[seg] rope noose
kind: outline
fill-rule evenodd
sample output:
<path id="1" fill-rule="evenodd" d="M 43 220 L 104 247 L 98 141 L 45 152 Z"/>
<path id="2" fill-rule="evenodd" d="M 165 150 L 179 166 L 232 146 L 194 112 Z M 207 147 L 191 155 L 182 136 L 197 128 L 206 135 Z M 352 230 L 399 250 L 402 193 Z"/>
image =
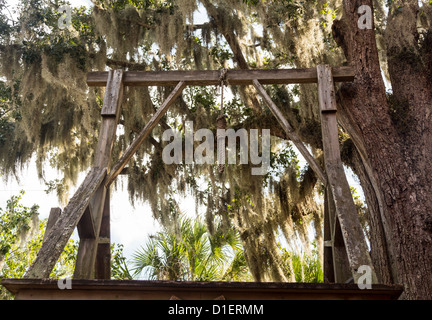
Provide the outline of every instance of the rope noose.
<path id="1" fill-rule="evenodd" d="M 226 130 L 227 125 L 226 116 L 224 113 L 224 101 L 223 97 L 224 89 L 224 85 L 226 85 L 226 79 L 227 69 L 223 68 L 221 71 L 219 79 L 220 83 L 221 91 L 221 107 L 220 114 L 217 119 L 217 129 L 222 129 Z M 223 173 L 225 168 L 225 148 L 219 148 L 220 143 L 221 141 L 222 143 L 225 138 L 225 134 L 221 134 L 217 133 L 218 159 L 218 169 L 219 173 Z"/>

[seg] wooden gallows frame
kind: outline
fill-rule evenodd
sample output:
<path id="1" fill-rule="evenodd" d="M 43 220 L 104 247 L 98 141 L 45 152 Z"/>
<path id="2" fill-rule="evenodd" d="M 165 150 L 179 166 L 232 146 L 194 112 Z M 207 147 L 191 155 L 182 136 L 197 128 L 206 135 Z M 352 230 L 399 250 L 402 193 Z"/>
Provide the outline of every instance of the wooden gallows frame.
<path id="1" fill-rule="evenodd" d="M 101 129 L 93 166 L 80 186 L 63 211 L 57 208 L 51 210 L 43 243 L 34 262 L 26 273 L 25 278 L 48 278 L 67 242 L 76 227 L 80 238 L 78 254 L 73 279 L 110 279 L 110 210 L 109 187 L 182 91 L 188 85 L 205 86 L 219 84 L 220 71 L 184 71 L 136 72 L 117 70 L 106 72 L 89 72 L 87 80 L 88 86 L 106 86 L 106 90 L 101 113 L 102 119 Z M 325 186 L 324 267 L 325 281 L 341 283 L 351 278 L 356 282 L 362 274 L 357 271 L 361 265 L 369 266 L 372 271 L 373 284 L 378 282 L 376 277 L 357 213 L 340 157 L 336 114 L 337 110 L 335 97 L 334 82 L 354 81 L 354 70 L 349 67 L 332 67 L 318 64 L 317 68 L 302 69 L 252 70 L 230 70 L 226 72 L 226 80 L 229 85 L 253 85 L 266 103 L 288 136 Z M 320 166 L 264 89 L 264 84 L 291 84 L 294 83 L 318 83 L 318 88 L 325 167 L 324 171 Z M 175 88 L 126 150 L 117 163 L 111 165 L 111 154 L 116 135 L 116 129 L 119 119 L 124 86 L 175 86 Z"/>

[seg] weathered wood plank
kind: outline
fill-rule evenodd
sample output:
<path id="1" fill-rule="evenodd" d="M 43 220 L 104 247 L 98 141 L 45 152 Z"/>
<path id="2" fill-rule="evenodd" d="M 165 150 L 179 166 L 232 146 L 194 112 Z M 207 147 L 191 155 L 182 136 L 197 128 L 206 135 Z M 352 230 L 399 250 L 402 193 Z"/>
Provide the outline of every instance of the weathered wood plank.
<path id="1" fill-rule="evenodd" d="M 108 72 L 110 80 L 106 89 L 102 110 L 102 115 L 103 117 L 97 147 L 95 151 L 95 158 L 93 166 L 98 167 L 109 167 L 110 165 L 112 150 L 116 135 L 116 130 L 121 108 L 121 103 L 122 103 L 124 87 L 122 83 L 123 75 L 123 70 L 112 70 Z"/>
<path id="2" fill-rule="evenodd" d="M 333 264 L 335 272 L 335 283 L 345 283 L 353 278 L 352 270 L 351 269 L 346 247 L 344 243 L 341 243 L 334 240 L 332 250 Z M 341 228 L 337 218 L 336 221 L 337 233 L 341 233 Z M 356 275 L 359 276 L 359 274 Z"/>
<path id="3" fill-rule="evenodd" d="M 53 227 L 57 221 L 60 216 L 62 211 L 61 210 L 60 208 L 51 208 L 47 223 L 44 234 L 43 242 L 44 242 L 48 239 L 48 235 L 51 231 Z"/>
<path id="4" fill-rule="evenodd" d="M 355 284 L 298 283 L 256 282 L 201 281 L 170 281 L 158 280 L 154 281 L 144 280 L 72 280 L 72 290 L 59 290 L 57 279 L 2 279 L 1 284 L 15 295 L 15 299 L 29 300 L 34 299 L 57 300 L 145 300 L 168 300 L 174 295 L 182 299 L 201 300 L 210 300 L 222 295 L 228 300 L 311 300 L 315 299 L 326 300 L 340 299 L 344 300 L 365 299 L 375 300 L 380 299 L 397 299 L 403 291 L 403 287 L 399 285 L 377 285 L 369 290 L 362 290 Z M 264 308 L 268 319 L 277 318 L 269 316 L 268 309 Z M 184 318 L 194 318 L 189 316 Z"/>
<path id="5" fill-rule="evenodd" d="M 126 86 L 173 86 L 182 81 L 189 85 L 203 86 L 208 85 L 216 85 L 220 84 L 220 71 L 216 70 L 195 71 L 129 71 L 125 72 L 123 81 Z M 262 70 L 229 70 L 227 73 L 227 80 L 229 85 L 251 85 L 254 79 L 263 84 L 282 84 L 305 83 L 317 83 L 317 72 L 316 68 L 308 68 L 306 69 L 284 69 Z M 354 81 L 354 68 L 347 66 L 333 68 L 334 81 L 339 82 Z M 90 86 L 106 86 L 108 78 L 108 72 L 90 72 L 87 76 L 87 84 Z"/>
<path id="6" fill-rule="evenodd" d="M 330 236 L 331 248 L 331 254 L 332 260 L 331 265 L 333 266 L 334 278 L 334 282 L 339 283 L 344 283 L 352 277 L 350 266 L 344 241 L 342 235 L 341 228 L 338 219 L 336 215 L 336 210 L 334 200 L 330 186 L 328 185 L 326 189 L 326 197 L 329 216 L 329 222 L 330 232 L 326 236 Z"/>
<path id="7" fill-rule="evenodd" d="M 331 214 L 329 206 L 328 189 L 329 188 L 325 188 L 324 199 L 324 234 L 323 263 L 323 271 L 324 283 L 335 283 L 335 272 L 333 262 L 333 247 L 331 227 Z"/>
<path id="8" fill-rule="evenodd" d="M 326 168 L 329 186 L 333 194 L 335 194 L 334 198 L 337 217 L 334 239 L 337 239 L 338 223 L 340 226 L 340 231 L 344 240 L 345 248 L 352 276 L 356 282 L 361 275 L 357 271 L 359 267 L 363 265 L 368 266 L 373 270 L 373 265 L 369 255 L 368 249 L 354 203 L 352 197 L 349 186 L 344 173 L 342 164 L 332 164 L 326 163 Z M 334 254 L 341 246 L 334 241 L 333 251 L 334 265 L 339 267 L 340 272 L 336 272 L 336 282 L 341 278 L 345 278 L 343 270 L 340 266 L 344 263 L 345 253 Z M 374 276 L 373 283 L 377 283 L 376 275 Z"/>
<path id="9" fill-rule="evenodd" d="M 85 210 L 89 204 L 91 198 L 106 176 L 106 168 L 92 168 L 68 204 L 47 236 L 47 240 L 42 245 L 35 260 L 25 275 L 24 278 L 48 278 L 55 264 L 78 223 Z"/>
<path id="10" fill-rule="evenodd" d="M 377 283 L 376 273 L 373 270 L 373 266 L 357 212 L 345 174 L 340 156 L 337 121 L 336 114 L 336 106 L 329 106 L 337 101 L 333 98 L 327 101 L 329 93 L 335 92 L 329 88 L 334 87 L 333 78 L 331 75 L 331 68 L 319 66 L 319 69 L 328 74 L 319 79 L 318 85 L 319 101 L 321 111 L 321 123 L 325 165 L 329 187 L 331 191 L 333 198 L 338 221 L 343 238 L 352 275 L 356 283 L 361 275 L 357 271 L 360 266 L 364 265 L 370 267 L 372 271 L 372 283 Z M 336 234 L 334 234 L 333 243 L 335 243 Z M 334 232 L 338 231 L 335 228 Z"/>
<path id="11" fill-rule="evenodd" d="M 120 173 L 134 154 L 138 149 L 154 128 L 175 100 L 179 97 L 186 85 L 185 81 L 180 81 L 174 89 L 148 122 L 140 132 L 132 143 L 126 150 L 122 156 L 119 160 L 113 167 L 106 180 L 105 185 L 109 186 Z"/>
<path id="12" fill-rule="evenodd" d="M 110 279 L 111 277 L 111 246 L 110 242 L 104 244 L 102 240 L 98 242 L 97 257 L 96 255 L 95 278 L 98 279 Z"/>
<path id="13" fill-rule="evenodd" d="M 120 69 L 116 70 L 109 70 L 108 75 L 107 87 L 105 92 L 101 114 L 103 116 L 110 116 L 117 117 L 121 109 L 117 106 L 120 105 L 123 94 L 123 78 L 124 72 Z"/>
<path id="14" fill-rule="evenodd" d="M 93 165 L 98 167 L 103 166 L 103 164 L 111 162 L 111 154 L 114 140 L 116 131 L 117 126 L 117 122 L 116 118 L 110 117 L 104 117 L 102 121 L 97 148 L 96 147 L 95 153 L 95 157 Z"/>
<path id="15" fill-rule="evenodd" d="M 80 238 L 79 249 L 77 254 L 77 258 L 74 271 L 73 279 L 91 279 L 95 278 L 95 267 L 97 256 L 97 251 L 99 240 L 100 228 L 102 217 L 102 213 L 106 195 L 106 189 L 103 182 L 94 194 L 89 204 L 92 209 L 92 218 L 95 224 L 95 238 Z"/>
<path id="16" fill-rule="evenodd" d="M 97 256 L 99 229 L 101 224 L 102 216 L 107 189 L 103 183 L 96 191 L 91 199 L 89 204 L 91 215 L 90 215 L 94 228 L 94 237 L 80 237 L 80 243 L 74 273 L 74 279 L 93 279 L 95 276 L 95 267 Z M 94 167 L 109 167 L 111 163 L 111 159 L 112 149 L 115 141 L 118 118 L 118 113 L 116 117 L 110 116 L 103 116 L 99 137 L 98 145 L 95 151 Z M 121 99 L 116 100 L 118 110 L 120 108 Z M 120 88 L 116 88 L 115 90 L 120 90 Z"/>
<path id="17" fill-rule="evenodd" d="M 95 227 L 94 229 L 95 233 L 94 237 L 80 237 L 79 249 L 77 254 L 77 258 L 74 271 L 73 279 L 91 279 L 95 278 L 95 267 L 97 256 L 97 251 L 99 240 L 100 225 L 101 223 L 103 206 L 107 190 L 106 189 L 103 182 L 95 192 L 89 204 L 92 209 L 91 211 L 92 215 L 91 216 Z"/>
<path id="18" fill-rule="evenodd" d="M 91 210 L 94 223 L 96 227 L 95 230 L 96 237 L 99 236 L 99 232 L 103 213 L 106 194 L 107 193 L 107 189 L 103 183 L 97 190 L 91 200 L 90 203 Z"/>
<path id="19" fill-rule="evenodd" d="M 321 112 L 332 111 L 336 111 L 337 104 L 335 98 L 334 86 L 321 86 L 321 90 L 318 91 L 319 98 L 320 104 Z M 317 65 L 317 75 L 319 83 L 333 83 L 332 68 L 328 65 Z"/>
<path id="20" fill-rule="evenodd" d="M 253 83 L 255 87 L 259 93 L 261 95 L 273 114 L 276 118 L 290 139 L 294 144 L 302 155 L 306 160 L 317 176 L 321 181 L 324 185 L 327 185 L 327 179 L 325 174 L 315 159 L 309 152 L 301 140 L 297 135 L 292 127 L 278 108 L 267 93 L 264 88 L 258 80 L 254 80 Z"/>
<path id="21" fill-rule="evenodd" d="M 91 214 L 90 206 L 88 206 L 85 210 L 77 226 L 78 233 L 80 239 L 94 239 L 96 236 L 95 226 L 93 220 L 93 218 Z"/>
<path id="22" fill-rule="evenodd" d="M 80 241 L 76 260 L 74 274 L 73 279 L 95 279 L 94 272 L 94 267 L 96 256 L 96 252 L 95 248 L 97 248 L 98 242 L 98 238 L 81 238 Z"/>
<path id="23" fill-rule="evenodd" d="M 96 279 L 111 279 L 111 260 L 110 237 L 110 199 L 109 190 L 107 190 L 104 206 L 103 213 L 100 230 L 99 237 L 97 252 L 95 269 L 96 275 Z"/>
<path id="24" fill-rule="evenodd" d="M 123 96 L 124 87 L 123 82 L 123 70 L 111 70 L 109 73 L 109 80 L 105 94 L 102 111 L 102 121 L 97 148 L 95 152 L 94 167 L 110 167 L 112 151 L 116 136 L 116 130 L 120 113 Z M 90 238 L 84 237 L 80 239 L 80 244 L 74 274 L 74 279 L 91 279 L 96 276 L 96 272 L 95 268 L 98 254 L 99 240 L 101 223 L 102 222 L 107 189 L 103 183 L 96 191 L 90 202 L 91 213 L 91 217 L 94 224 L 95 238 Z M 109 219 L 108 224 L 107 228 L 109 228 Z"/>

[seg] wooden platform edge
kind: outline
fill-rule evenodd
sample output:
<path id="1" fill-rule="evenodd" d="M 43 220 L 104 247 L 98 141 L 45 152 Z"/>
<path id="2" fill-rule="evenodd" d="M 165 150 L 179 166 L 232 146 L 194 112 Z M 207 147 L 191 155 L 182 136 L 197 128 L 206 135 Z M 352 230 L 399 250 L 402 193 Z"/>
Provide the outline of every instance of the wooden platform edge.
<path id="1" fill-rule="evenodd" d="M 402 285 L 388 285 L 374 284 L 371 289 L 359 289 L 356 284 L 295 283 L 255 282 L 230 282 L 160 281 L 138 280 L 70 280 L 70 289 L 60 290 L 57 279 L 2 279 L 1 284 L 12 293 L 16 295 L 16 299 L 39 299 L 43 300 L 50 299 L 131 299 L 154 300 L 168 300 L 174 295 L 182 299 L 210 300 L 222 295 L 229 300 L 235 299 L 246 300 L 295 300 L 299 299 L 314 300 L 331 300 L 335 299 L 350 300 L 394 300 L 398 299 L 403 291 Z"/>

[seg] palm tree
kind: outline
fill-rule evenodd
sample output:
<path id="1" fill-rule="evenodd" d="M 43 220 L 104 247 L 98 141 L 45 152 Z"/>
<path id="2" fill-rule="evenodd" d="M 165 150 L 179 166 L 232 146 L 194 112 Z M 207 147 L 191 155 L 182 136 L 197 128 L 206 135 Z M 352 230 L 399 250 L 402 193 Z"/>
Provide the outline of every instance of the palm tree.
<path id="1" fill-rule="evenodd" d="M 132 260 L 134 267 L 135 277 L 143 273 L 148 279 L 163 280 L 212 281 L 217 280 L 251 280 L 238 233 L 232 228 L 224 229 L 220 223 L 216 225 L 214 235 L 210 234 L 206 226 L 199 220 L 193 221 L 188 218 L 182 218 L 180 224 L 180 235 L 166 229 L 150 237 L 146 245 L 134 254 Z"/>
<path id="2" fill-rule="evenodd" d="M 149 279 L 158 280 L 180 280 L 182 277 L 182 256 L 184 249 L 176 237 L 171 234 L 162 232 L 158 232 L 155 236 L 151 236 L 146 245 L 139 250 L 133 255 L 134 273 L 133 277 L 135 277 L 144 271 Z"/>
<path id="3" fill-rule="evenodd" d="M 289 252 L 279 244 L 279 249 L 281 250 L 282 264 L 286 269 L 292 280 L 296 282 L 317 283 L 323 282 L 323 272 L 320 261 L 316 242 L 315 241 L 312 243 L 313 249 L 310 255 L 303 252 L 298 253 L 294 252 Z"/>

